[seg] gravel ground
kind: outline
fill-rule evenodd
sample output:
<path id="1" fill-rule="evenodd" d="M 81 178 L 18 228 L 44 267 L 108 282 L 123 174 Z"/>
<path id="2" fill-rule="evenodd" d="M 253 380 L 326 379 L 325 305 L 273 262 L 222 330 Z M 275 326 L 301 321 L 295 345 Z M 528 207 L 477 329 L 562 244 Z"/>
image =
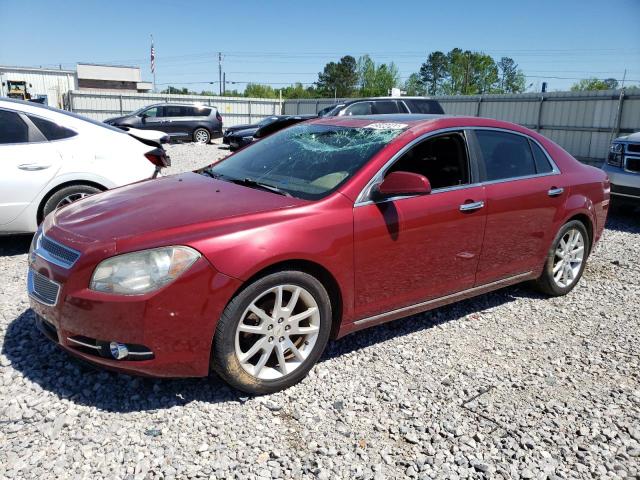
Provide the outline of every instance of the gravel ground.
<path id="1" fill-rule="evenodd" d="M 166 149 L 172 161 L 172 166 L 162 171 L 163 175 L 169 175 L 197 169 L 218 161 L 231 153 L 226 145 L 223 145 L 221 139 L 216 139 L 211 144 L 207 145 L 192 143 L 186 143 L 172 144 L 168 145 Z"/>
<path id="2" fill-rule="evenodd" d="M 546 299 L 521 285 L 360 332 L 331 343 L 322 360 L 300 385 L 273 395 L 248 399 L 215 378 L 194 380 L 150 380 L 97 371 L 77 363 L 45 339 L 34 326 L 25 290 L 28 237 L 0 238 L 0 440 L 0 478 L 126 478 L 130 479 L 213 478 L 452 478 L 619 478 L 640 476 L 640 214 L 614 214 L 579 286 L 565 298 Z M 227 152 L 215 146 L 170 146 L 175 170 L 197 168 Z"/>

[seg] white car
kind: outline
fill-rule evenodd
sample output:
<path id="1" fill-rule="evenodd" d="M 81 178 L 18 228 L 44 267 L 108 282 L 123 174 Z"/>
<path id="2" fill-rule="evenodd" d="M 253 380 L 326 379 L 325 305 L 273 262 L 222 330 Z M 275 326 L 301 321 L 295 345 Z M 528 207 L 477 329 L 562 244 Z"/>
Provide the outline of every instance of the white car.
<path id="1" fill-rule="evenodd" d="M 8 99 L 0 99 L 0 234 L 35 232 L 39 224 L 46 215 L 57 208 L 89 195 L 105 190 L 154 177 L 162 166 L 168 165 L 168 158 L 161 144 L 169 139 L 163 132 L 132 130 L 126 131 L 64 111 L 32 103 Z"/>

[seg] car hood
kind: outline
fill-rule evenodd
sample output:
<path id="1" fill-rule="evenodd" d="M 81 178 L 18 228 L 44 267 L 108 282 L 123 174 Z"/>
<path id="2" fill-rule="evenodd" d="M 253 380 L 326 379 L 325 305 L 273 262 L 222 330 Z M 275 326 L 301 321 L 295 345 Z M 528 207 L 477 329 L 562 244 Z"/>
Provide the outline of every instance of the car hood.
<path id="1" fill-rule="evenodd" d="M 207 231 L 210 236 L 215 229 L 217 223 L 233 217 L 245 217 L 254 214 L 307 204 L 307 201 L 233 184 L 194 173 L 187 173 L 143 182 L 107 191 L 79 201 L 61 209 L 47 219 L 45 228 L 61 229 L 68 234 L 99 241 L 110 242 L 131 239 L 143 242 L 144 238 L 165 239 L 169 238 L 174 241 L 188 237 L 190 233 Z"/>
<path id="2" fill-rule="evenodd" d="M 231 132 L 231 136 L 232 135 L 237 137 L 252 136 L 255 134 L 258 129 L 259 128 L 245 128 L 247 129 L 237 130 Z"/>
<path id="3" fill-rule="evenodd" d="M 237 125 L 229 127 L 225 130 L 228 132 L 235 132 L 241 130 L 249 129 L 252 128 L 257 129 L 259 125 L 255 124 L 244 124 L 240 125 Z"/>
<path id="4" fill-rule="evenodd" d="M 636 132 L 634 133 L 616 138 L 616 140 L 628 141 L 635 142 L 640 142 L 640 132 Z"/>

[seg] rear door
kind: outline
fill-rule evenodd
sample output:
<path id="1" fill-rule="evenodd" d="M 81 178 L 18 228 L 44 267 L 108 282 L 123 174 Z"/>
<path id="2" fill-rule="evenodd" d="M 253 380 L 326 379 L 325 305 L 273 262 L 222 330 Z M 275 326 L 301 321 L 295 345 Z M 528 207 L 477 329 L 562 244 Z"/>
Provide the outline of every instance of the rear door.
<path id="1" fill-rule="evenodd" d="M 195 107 L 168 104 L 164 108 L 165 121 L 168 123 L 168 132 L 173 137 L 178 137 L 183 138 L 190 137 L 195 125 Z"/>
<path id="2" fill-rule="evenodd" d="M 555 234 L 553 227 L 568 194 L 563 178 L 555 165 L 537 142 L 525 135 L 498 129 L 475 129 L 474 134 L 481 157 L 480 174 L 485 183 L 487 218 L 484 242 L 477 273 L 477 284 L 483 284 L 511 276 L 536 271 L 541 267 L 548 248 Z"/>
<path id="3" fill-rule="evenodd" d="M 49 181 L 55 176 L 61 165 L 61 156 L 54 143 L 48 142 L 44 136 L 26 116 L 16 111 L 0 109 L 0 225 L 7 224 L 14 220 L 38 195 Z"/>

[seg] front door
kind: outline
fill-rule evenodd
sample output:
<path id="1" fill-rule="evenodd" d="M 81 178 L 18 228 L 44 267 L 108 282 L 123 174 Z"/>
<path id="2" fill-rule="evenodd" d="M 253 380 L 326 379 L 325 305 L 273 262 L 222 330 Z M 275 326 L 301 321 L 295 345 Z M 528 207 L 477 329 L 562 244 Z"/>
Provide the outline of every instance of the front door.
<path id="1" fill-rule="evenodd" d="M 406 152 L 384 174 L 394 171 L 408 171 L 424 175 L 431 182 L 432 192 L 426 195 L 400 198 L 357 205 L 354 209 L 355 317 L 362 318 L 421 302 L 473 287 L 482 243 L 486 216 L 484 207 L 485 195 L 483 186 L 473 184 L 464 132 L 449 132 L 427 138 Z"/>

